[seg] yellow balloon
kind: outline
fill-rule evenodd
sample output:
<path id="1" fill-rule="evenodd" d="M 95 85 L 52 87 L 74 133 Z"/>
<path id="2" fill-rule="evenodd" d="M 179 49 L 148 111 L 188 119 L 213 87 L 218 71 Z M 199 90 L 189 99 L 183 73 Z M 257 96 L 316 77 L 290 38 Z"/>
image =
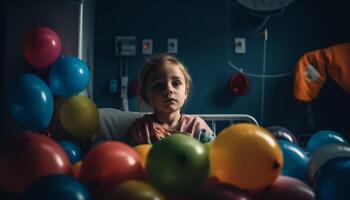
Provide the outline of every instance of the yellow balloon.
<path id="1" fill-rule="evenodd" d="M 283 161 L 283 154 L 277 142 L 268 130 L 258 126 L 251 124 L 242 123 L 242 124 L 231 125 L 218 134 L 218 136 L 211 146 L 210 153 L 210 163 L 212 172 L 220 181 L 234 185 L 243 189 L 253 189 L 267 186 L 275 180 L 281 172 Z"/>
<path id="2" fill-rule="evenodd" d="M 124 200 L 164 200 L 166 199 L 164 195 L 160 192 L 153 186 L 146 182 L 141 181 L 137 180 L 130 180 L 120 184 L 115 188 L 111 194 L 107 196 L 106 200 L 115 200 L 119 199 Z"/>
<path id="3" fill-rule="evenodd" d="M 150 150 L 152 146 L 151 144 L 140 144 L 142 145 L 138 145 L 134 147 L 135 151 L 141 156 L 142 160 L 142 164 L 144 168 L 145 168 L 147 160 L 147 157 Z"/>
<path id="4" fill-rule="evenodd" d="M 208 155 L 210 155 L 210 151 L 212 144 L 212 142 L 208 142 L 210 143 L 205 143 L 204 145 L 208 152 Z M 209 177 L 215 175 L 212 173 L 211 166 L 209 166 L 209 167 Z"/>
<path id="5" fill-rule="evenodd" d="M 91 100 L 84 96 L 72 96 L 64 101 L 61 107 L 60 112 L 60 120 L 63 127 L 72 134 L 84 140 L 89 139 L 98 131 L 99 124 L 99 120 L 98 111 L 96 105 Z"/>

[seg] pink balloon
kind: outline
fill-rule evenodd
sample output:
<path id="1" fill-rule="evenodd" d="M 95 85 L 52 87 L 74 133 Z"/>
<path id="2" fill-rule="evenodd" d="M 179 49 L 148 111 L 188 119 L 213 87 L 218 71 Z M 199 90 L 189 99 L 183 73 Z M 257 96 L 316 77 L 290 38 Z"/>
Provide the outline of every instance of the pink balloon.
<path id="1" fill-rule="evenodd" d="M 28 32 L 26 36 L 22 45 L 22 48 L 25 59 L 32 65 L 36 68 L 41 69 L 45 68 L 52 64 L 56 61 L 59 56 L 61 52 L 61 41 L 58 35 L 52 30 L 46 27 L 37 27 Z"/>
<path id="2" fill-rule="evenodd" d="M 303 182 L 295 178 L 290 177 L 286 176 L 279 176 L 275 181 L 268 189 L 261 199 L 264 200 L 314 200 L 315 196 L 314 192 L 310 186 Z"/>
<path id="3" fill-rule="evenodd" d="M 238 188 L 232 185 L 225 183 L 218 183 L 209 185 L 201 189 L 199 193 L 197 198 L 195 199 L 210 200 L 252 200 L 249 196 L 247 191 Z"/>

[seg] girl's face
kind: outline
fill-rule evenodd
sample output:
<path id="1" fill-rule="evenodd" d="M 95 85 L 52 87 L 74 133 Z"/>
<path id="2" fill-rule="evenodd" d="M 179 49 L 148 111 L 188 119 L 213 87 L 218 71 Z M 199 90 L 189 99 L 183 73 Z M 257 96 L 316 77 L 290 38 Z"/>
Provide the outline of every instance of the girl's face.
<path id="1" fill-rule="evenodd" d="M 146 93 L 150 106 L 156 111 L 168 113 L 179 111 L 182 106 L 187 98 L 187 86 L 184 75 L 179 66 L 168 62 L 165 63 L 165 64 L 156 70 L 151 72 L 147 80 Z"/>

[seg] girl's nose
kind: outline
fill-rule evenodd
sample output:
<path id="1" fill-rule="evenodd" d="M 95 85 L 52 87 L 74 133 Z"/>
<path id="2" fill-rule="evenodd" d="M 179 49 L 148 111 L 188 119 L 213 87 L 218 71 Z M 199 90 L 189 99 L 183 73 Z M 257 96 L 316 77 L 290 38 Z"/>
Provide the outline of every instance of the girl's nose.
<path id="1" fill-rule="evenodd" d="M 173 93 L 172 89 L 167 88 L 165 91 L 165 95 L 169 95 L 173 94 Z"/>
<path id="2" fill-rule="evenodd" d="M 165 94 L 168 95 L 173 94 L 173 88 L 171 84 L 167 84 L 165 90 Z"/>

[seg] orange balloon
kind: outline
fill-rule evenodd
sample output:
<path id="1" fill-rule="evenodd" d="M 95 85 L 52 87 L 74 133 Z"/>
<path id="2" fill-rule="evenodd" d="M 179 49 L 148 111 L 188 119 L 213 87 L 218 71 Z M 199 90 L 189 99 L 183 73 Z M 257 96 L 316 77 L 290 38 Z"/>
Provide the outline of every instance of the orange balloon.
<path id="1" fill-rule="evenodd" d="M 212 172 L 220 181 L 232 184 L 243 189 L 252 189 L 264 187 L 272 183 L 278 176 L 281 172 L 283 161 L 283 154 L 278 144 L 272 134 L 267 129 L 251 124 L 242 123 L 240 124 L 232 125 L 220 132 L 211 147 L 210 154 L 210 163 Z"/>
<path id="2" fill-rule="evenodd" d="M 151 144 L 140 144 L 142 145 L 138 145 L 134 147 L 135 151 L 139 154 L 142 159 L 142 164 L 144 168 L 145 168 L 147 161 L 147 157 L 150 150 L 152 146 Z"/>

